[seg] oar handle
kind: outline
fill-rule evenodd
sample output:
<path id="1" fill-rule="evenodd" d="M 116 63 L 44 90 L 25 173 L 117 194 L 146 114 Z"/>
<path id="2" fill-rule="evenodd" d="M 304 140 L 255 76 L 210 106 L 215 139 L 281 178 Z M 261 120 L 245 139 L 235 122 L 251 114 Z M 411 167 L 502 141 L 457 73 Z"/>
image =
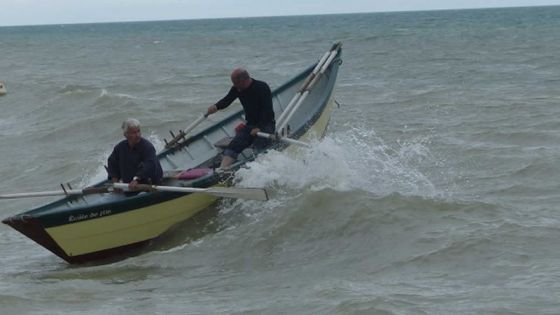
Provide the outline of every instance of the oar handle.
<path id="1" fill-rule="evenodd" d="M 136 191 L 154 191 L 156 190 L 152 188 L 152 185 L 144 184 L 137 184 L 136 187 Z M 130 191 L 129 188 L 129 183 L 112 183 L 113 188 L 115 189 L 119 189 L 125 191 Z"/>

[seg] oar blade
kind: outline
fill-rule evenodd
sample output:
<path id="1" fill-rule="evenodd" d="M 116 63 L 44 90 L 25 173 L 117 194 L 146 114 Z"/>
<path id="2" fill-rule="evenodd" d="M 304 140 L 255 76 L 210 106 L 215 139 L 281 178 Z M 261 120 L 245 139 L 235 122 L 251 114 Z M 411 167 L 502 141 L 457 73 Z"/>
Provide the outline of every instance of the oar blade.
<path id="1" fill-rule="evenodd" d="M 252 200 L 265 201 L 269 200 L 268 194 L 266 190 L 261 188 L 249 188 L 227 187 L 213 187 L 215 188 L 210 188 L 205 191 L 207 193 L 212 194 L 216 196 L 228 198 L 236 198 Z"/>

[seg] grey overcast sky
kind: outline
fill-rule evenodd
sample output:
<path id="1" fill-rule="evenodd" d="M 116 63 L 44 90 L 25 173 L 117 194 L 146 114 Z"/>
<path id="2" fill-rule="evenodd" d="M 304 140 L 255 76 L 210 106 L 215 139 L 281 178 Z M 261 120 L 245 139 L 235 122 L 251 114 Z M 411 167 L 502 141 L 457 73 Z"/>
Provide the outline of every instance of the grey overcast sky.
<path id="1" fill-rule="evenodd" d="M 401 11 L 501 7 L 555 5 L 560 5 L 560 0 L 278 0 L 274 1 L 266 0 L 0 0 L 0 26 L 20 25 L 55 24 L 160 20 L 194 19 L 207 18 L 297 15 L 366 12 Z"/>

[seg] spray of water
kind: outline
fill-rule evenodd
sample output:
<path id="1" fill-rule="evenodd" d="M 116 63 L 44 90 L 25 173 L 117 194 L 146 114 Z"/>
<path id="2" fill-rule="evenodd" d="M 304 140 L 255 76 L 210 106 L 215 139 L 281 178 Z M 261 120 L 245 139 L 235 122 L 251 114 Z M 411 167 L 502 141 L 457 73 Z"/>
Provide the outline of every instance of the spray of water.
<path id="1" fill-rule="evenodd" d="M 398 142 L 391 146 L 387 145 L 371 128 L 359 127 L 350 127 L 344 131 L 334 133 L 317 142 L 312 143 L 312 149 L 301 149 L 300 154 L 290 155 L 283 152 L 271 152 L 248 164 L 246 169 L 240 170 L 237 174 L 241 186 L 270 187 L 280 194 L 291 193 L 304 190 L 317 191 L 328 189 L 339 191 L 362 190 L 378 195 L 398 194 L 432 197 L 438 194 L 430 179 L 419 170 L 422 163 L 432 158 L 429 149 L 425 146 L 427 139 L 415 139 L 409 142 Z"/>

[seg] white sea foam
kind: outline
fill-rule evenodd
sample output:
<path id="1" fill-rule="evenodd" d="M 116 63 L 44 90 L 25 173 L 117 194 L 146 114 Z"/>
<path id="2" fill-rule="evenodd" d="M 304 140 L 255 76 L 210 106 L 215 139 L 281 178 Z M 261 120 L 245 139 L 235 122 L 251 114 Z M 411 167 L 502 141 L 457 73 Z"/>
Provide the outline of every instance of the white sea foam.
<path id="1" fill-rule="evenodd" d="M 329 189 L 339 191 L 362 190 L 381 195 L 397 192 L 406 195 L 422 195 L 433 196 L 438 193 L 429 178 L 419 170 L 419 165 L 426 159 L 431 158 L 429 149 L 424 144 L 422 139 L 389 146 L 380 138 L 376 135 L 374 130 L 361 127 L 355 127 L 328 136 L 318 142 L 313 143 L 311 149 L 302 149 L 299 155 L 290 155 L 283 152 L 273 151 L 248 164 L 248 168 L 238 171 L 239 185 L 262 187 L 273 187 L 280 192 L 307 189 L 314 191 Z"/>

